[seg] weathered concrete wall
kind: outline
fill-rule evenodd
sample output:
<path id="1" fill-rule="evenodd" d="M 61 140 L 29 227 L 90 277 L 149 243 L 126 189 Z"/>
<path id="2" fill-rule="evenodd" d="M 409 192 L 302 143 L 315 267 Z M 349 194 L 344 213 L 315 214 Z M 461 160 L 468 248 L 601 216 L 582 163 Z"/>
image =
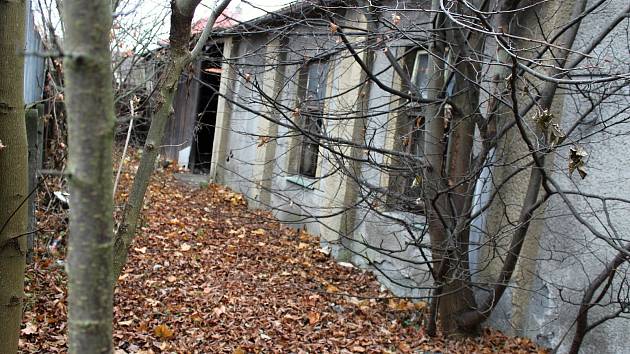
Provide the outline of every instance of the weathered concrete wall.
<path id="1" fill-rule="evenodd" d="M 294 132 L 291 128 L 292 110 L 296 105 L 299 64 L 294 62 L 305 53 L 312 56 L 335 45 L 334 37 L 308 37 L 312 27 L 297 28 L 287 42 L 280 45 L 263 35 L 253 35 L 238 39 L 237 83 L 225 85 L 233 88 L 235 98 L 243 107 L 233 105 L 229 113 L 229 129 L 225 126 L 224 153 L 216 171 L 216 179 L 247 195 L 257 206 L 271 209 L 280 220 L 322 236 L 322 246 L 331 248 L 334 254 L 359 266 L 373 269 L 381 281 L 400 296 L 426 297 L 431 281 L 426 263 L 430 261 L 425 221 L 422 215 L 369 207 L 364 201 L 355 206 L 351 219 L 335 213 L 343 210 L 349 199 L 360 200 L 366 196 L 360 188 L 353 194 L 348 192 L 353 182 L 331 173 L 333 156 L 322 150 L 317 175 L 328 177 L 313 179 L 295 179 L 292 157 L 295 149 Z M 533 250 L 536 268 L 527 271 L 533 280 L 530 288 L 521 290 L 518 296 L 532 299 L 517 321 L 527 326 L 514 331 L 513 290 L 508 290 L 488 324 L 509 332 L 524 334 L 547 346 L 555 346 L 563 340 L 560 351 L 565 351 L 570 343 L 573 322 L 587 279 L 600 271 L 613 254 L 610 248 L 577 223 L 559 198 L 553 197 L 545 212 L 539 250 Z M 567 176 L 568 147 L 558 150 L 553 167 L 553 175 L 563 188 L 616 196 L 630 196 L 630 188 L 626 182 L 630 175 L 630 149 L 626 136 L 613 134 L 629 131 L 626 123 L 612 128 L 608 134 L 592 137 L 592 133 L 603 127 L 602 123 L 627 102 L 630 90 L 626 89 L 624 102 L 593 112 L 593 124 L 579 127 L 581 142 L 589 152 L 588 177 L 584 180 Z M 391 148 L 396 115 L 391 113 L 396 104 L 388 93 L 372 82 L 367 93 L 370 118 L 365 124 L 365 131 L 357 137 L 355 126 L 328 125 L 338 137 L 350 138 L 377 148 Z M 348 90 L 347 96 L 329 102 L 326 108 L 331 114 L 349 111 L 359 93 L 351 87 L 360 81 L 361 70 L 349 60 L 336 60 L 333 56 L 328 97 Z M 583 352 L 630 353 L 630 347 L 626 346 L 622 335 L 630 330 L 628 321 L 613 319 L 587 335 Z M 627 48 L 627 27 L 621 26 L 595 52 L 598 58 L 610 58 L 613 64 L 627 67 L 630 59 Z M 614 0 L 585 22 L 578 38 L 576 49 L 583 48 L 624 4 L 623 0 Z M 562 124 L 566 130 L 579 115 L 588 109 L 589 102 L 562 90 L 559 97 L 564 100 Z M 286 108 L 272 117 L 283 124 L 275 125 L 257 116 L 257 112 L 270 112 L 270 108 L 260 105 L 260 96 L 252 86 L 257 82 L 265 93 L 274 96 Z M 375 50 L 372 67 L 384 85 L 397 86 L 396 78 L 383 52 Z M 374 187 L 386 188 L 389 182 L 385 173 L 368 163 L 360 166 L 362 179 Z M 630 228 L 627 208 L 611 203 L 611 217 L 619 234 L 627 235 Z M 592 222 L 607 220 L 599 202 L 575 200 L 586 219 Z M 291 49 L 286 55 L 287 65 L 281 75 L 268 71 L 278 62 L 277 49 L 283 46 Z M 395 53 L 410 43 L 396 38 L 388 43 Z M 372 162 L 387 163 L 382 154 L 373 153 Z M 271 85 L 267 80 L 284 78 L 284 85 Z M 477 234 L 473 248 L 482 242 L 482 234 Z M 478 251 L 472 250 L 471 262 L 476 263 Z M 272 141 L 262 144 L 260 136 L 269 136 Z M 484 220 L 476 220 L 473 225 L 483 228 Z M 475 193 L 483 200 L 481 185 Z M 626 114 L 612 120 L 628 119 Z M 402 20 L 418 20 L 406 17 Z"/>
<path id="2" fill-rule="evenodd" d="M 521 333 L 536 340 L 545 346 L 556 347 L 560 342 L 559 352 L 565 352 L 570 345 L 579 304 L 587 285 L 604 267 L 616 252 L 604 241 L 596 237 L 574 217 L 560 197 L 551 198 L 544 216 L 544 224 L 540 240 L 540 247 L 535 257 L 536 261 L 531 288 L 525 290 L 531 297 L 531 302 L 525 312 L 525 328 Z M 572 140 L 585 148 L 589 154 L 587 168 L 589 175 L 582 181 L 576 173 L 569 177 L 568 165 L 569 147 L 562 148 L 557 153 L 552 175 L 563 190 L 622 198 L 630 196 L 630 188 L 627 183 L 630 173 L 630 152 L 625 135 L 630 127 L 630 123 L 614 124 L 628 119 L 628 113 L 617 114 L 630 104 L 629 91 L 626 87 L 614 104 L 603 105 L 590 114 L 586 121 L 591 123 L 579 126 Z M 630 331 L 630 322 L 626 319 L 616 319 L 607 322 L 587 334 L 582 349 L 582 353 L 630 353 L 630 349 L 624 335 Z M 587 67 L 594 65 L 606 69 L 628 67 L 630 60 L 627 44 L 628 33 L 626 25 L 621 25 L 593 50 L 593 58 L 585 61 L 580 65 Z M 614 0 L 609 2 L 599 10 L 585 18 L 573 48 L 580 53 L 628 3 Z M 568 196 L 582 217 L 599 231 L 615 238 L 600 200 Z M 561 90 L 558 97 L 564 101 L 561 125 L 565 131 L 573 125 L 576 119 L 590 109 L 590 102 L 578 94 Z M 627 240 L 630 229 L 627 204 L 608 202 L 610 220 L 619 235 Z M 490 323 L 501 329 L 509 331 L 513 310 L 510 291 L 503 299 L 498 309 L 491 318 Z M 590 320 L 594 321 L 620 307 L 616 305 L 603 310 L 595 307 L 591 312 Z M 586 76 L 575 75 L 575 78 L 589 78 L 594 71 L 589 69 Z M 628 283 L 620 293 L 627 298 Z M 618 281 L 613 287 L 613 294 L 620 289 Z M 626 265 L 619 273 L 627 272 Z M 596 133 L 604 128 L 607 133 Z"/>

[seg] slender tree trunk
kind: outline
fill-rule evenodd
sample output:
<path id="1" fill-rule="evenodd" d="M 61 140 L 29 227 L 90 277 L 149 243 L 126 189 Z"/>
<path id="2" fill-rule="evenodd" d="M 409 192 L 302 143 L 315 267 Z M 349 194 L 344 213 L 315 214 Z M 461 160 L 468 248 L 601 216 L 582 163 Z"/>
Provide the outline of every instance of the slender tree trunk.
<path id="1" fill-rule="evenodd" d="M 114 253 L 114 271 L 112 274 L 112 283 L 115 284 L 127 260 L 128 249 L 132 241 L 136 231 L 146 192 L 154 167 L 164 133 L 165 127 L 171 113 L 171 106 L 176 89 L 178 80 L 181 70 L 176 70 L 175 60 L 167 66 L 165 73 L 165 83 L 160 90 L 159 94 L 161 105 L 153 119 L 146 139 L 143 153 L 124 212 L 122 223 L 116 235 Z"/>
<path id="2" fill-rule="evenodd" d="M 425 205 L 431 243 L 431 251 L 433 263 L 433 274 L 435 290 L 433 292 L 430 317 L 428 328 L 429 335 L 435 335 L 437 330 L 437 319 L 440 306 L 445 303 L 440 299 L 445 290 L 444 278 L 449 266 L 446 254 L 443 250 L 447 241 L 447 225 L 445 225 L 446 199 L 444 195 L 439 193 L 445 184 L 443 173 L 443 156 L 445 149 L 443 138 L 445 131 L 445 121 L 442 106 L 437 104 L 427 105 L 426 112 L 427 121 L 426 126 L 424 152 L 427 162 L 424 171 Z M 427 92 L 429 99 L 436 100 L 443 94 L 444 78 L 443 71 L 445 66 L 442 60 L 445 52 L 443 33 L 437 30 L 434 34 L 435 38 L 430 47 L 431 55 L 429 59 L 428 71 L 427 75 L 430 79 Z M 435 22 L 438 29 L 442 27 L 444 22 L 443 15 L 438 12 Z M 431 8 L 435 10 L 439 8 L 439 2 L 434 0 Z"/>
<path id="3" fill-rule="evenodd" d="M 211 15 L 199 40 L 192 51 L 189 51 L 190 33 L 194 10 L 201 0 L 171 0 L 171 25 L 169 37 L 170 49 L 170 56 L 161 77 L 158 98 L 159 106 L 151 124 L 145 144 L 144 150 L 124 212 L 120 227 L 115 237 L 114 256 L 114 269 L 112 283 L 115 283 L 126 262 L 128 250 L 136 231 L 143 205 L 144 197 L 152 175 L 166 125 L 172 111 L 172 103 L 176 92 L 178 80 L 184 68 L 200 55 L 203 47 L 217 18 L 229 4 L 231 0 L 223 0 L 219 2 Z"/>
<path id="4" fill-rule="evenodd" d="M 111 53 L 109 47 L 109 38 L 112 22 L 111 0 L 79 0 L 66 2 L 64 8 L 64 18 L 73 20 L 66 21 L 65 54 L 67 108 L 69 124 L 69 182 L 71 199 L 70 204 L 70 234 L 68 252 L 68 297 L 69 353 L 112 353 L 113 289 L 110 282 L 112 276 L 113 214 L 112 149 L 115 119 L 114 115 L 111 64 Z"/>
<path id="5" fill-rule="evenodd" d="M 192 17 L 192 13 L 182 14 L 179 10 L 175 1 L 171 1 L 171 26 L 169 40 L 171 45 L 169 58 L 166 66 L 160 77 L 159 88 L 157 99 L 159 106 L 153 119 L 145 142 L 143 154 L 124 210 L 122 223 L 116 235 L 114 259 L 114 271 L 112 281 L 115 285 L 118 276 L 122 271 L 127 259 L 128 250 L 136 231 L 143 205 L 144 197 L 152 175 L 166 125 L 172 113 L 172 103 L 177 87 L 178 80 L 184 67 L 189 63 L 189 56 L 188 47 Z"/>
<path id="6" fill-rule="evenodd" d="M 467 33 L 464 29 L 446 30 L 446 28 L 457 28 L 456 24 L 449 23 L 441 13 L 435 22 L 438 33 L 432 47 L 432 53 L 429 77 L 431 78 L 429 95 L 431 99 L 446 98 L 446 87 L 449 83 L 445 81 L 445 74 L 451 72 L 448 79 L 454 81 L 454 97 L 449 98 L 454 106 L 447 110 L 446 104 L 430 106 L 428 110 L 427 132 L 425 136 L 425 155 L 427 159 L 426 178 L 426 197 L 433 258 L 436 266 L 434 273 L 436 290 L 431 308 L 433 312 L 428 331 L 431 336 L 436 332 L 436 311 L 439 315 L 444 333 L 451 335 L 477 335 L 480 329 L 478 325 L 461 327 L 457 320 L 458 316 L 477 307 L 473 291 L 471 286 L 468 255 L 469 251 L 469 219 L 474 183 L 470 178 L 471 173 L 473 140 L 479 97 L 479 86 L 470 83 L 479 71 L 479 65 L 472 60 L 474 55 L 482 52 L 484 38 L 474 32 L 465 38 Z M 443 43 L 454 43 L 448 59 Z M 447 148 L 443 138 L 445 134 L 449 135 Z M 436 11 L 439 7 L 439 3 L 434 2 L 433 6 Z M 450 126 L 449 132 L 445 128 L 448 122 Z"/>
<path id="7" fill-rule="evenodd" d="M 27 219 L 28 169 L 27 144 L 23 97 L 23 81 L 24 61 L 23 54 L 25 43 L 25 1 L 12 1 L 0 0 L 0 353 L 16 353 L 17 351 L 22 312 L 26 243 Z"/>

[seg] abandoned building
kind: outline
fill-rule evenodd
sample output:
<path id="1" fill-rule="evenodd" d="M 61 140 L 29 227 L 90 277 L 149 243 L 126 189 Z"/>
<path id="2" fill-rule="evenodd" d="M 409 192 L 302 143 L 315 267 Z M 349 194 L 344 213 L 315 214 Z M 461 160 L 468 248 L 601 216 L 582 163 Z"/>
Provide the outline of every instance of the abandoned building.
<path id="1" fill-rule="evenodd" d="M 419 169 L 416 160 L 397 157 L 422 155 L 424 108 L 391 92 L 409 92 L 414 85 L 421 90 L 427 86 L 429 53 L 423 46 L 431 18 L 427 1 L 378 2 L 384 10 L 376 15 L 365 6 L 335 6 L 335 1 L 295 3 L 277 12 L 234 26 L 208 41 L 204 58 L 196 62 L 181 78 L 163 149 L 163 156 L 245 194 L 253 207 L 270 209 L 279 219 L 321 237 L 322 248 L 341 260 L 373 270 L 383 283 L 399 295 L 425 299 L 432 284 L 427 264 L 430 259 L 426 220 L 419 190 L 423 182 L 412 171 Z M 551 199 L 532 229 L 524 254 L 511 285 L 487 323 L 509 333 L 531 337 L 541 344 L 566 350 L 585 280 L 605 266 L 601 259 L 612 255 L 567 213 L 562 200 Z M 615 195 L 630 193 L 630 189 L 623 181 L 630 177 L 630 156 L 627 143 L 612 138 L 601 145 L 588 146 L 592 166 L 586 179 L 577 181 L 564 167 L 552 170 L 562 187 Z M 470 224 L 469 259 L 475 280 L 497 270 L 483 268 L 482 256 L 488 212 L 482 212 L 491 195 L 493 167 L 490 161 L 476 180 L 473 213 L 477 214 Z M 623 337 L 630 324 L 619 319 L 602 324 L 587 335 L 584 352 L 630 353 Z M 588 101 L 562 90 L 554 104 L 563 127 L 568 127 L 589 108 Z M 609 35 L 597 53 L 602 57 L 610 50 L 626 65 L 630 56 L 624 49 L 624 29 L 618 35 Z M 621 7 L 621 0 L 596 13 L 586 25 L 597 29 Z M 573 48 L 583 48 L 597 31 L 580 31 Z M 608 106 L 592 111 L 592 121 L 617 114 Z M 630 218 L 621 219 L 616 225 L 620 233 L 630 230 Z M 578 126 L 580 137 L 593 134 L 593 126 Z M 445 96 L 457 95 L 454 80 L 445 87 Z M 589 251 L 594 253 L 577 262 L 570 255 Z M 448 64 L 443 70 L 445 82 L 454 75 Z M 567 159 L 568 145 L 556 159 Z M 506 197 L 506 204 L 523 202 Z M 556 21 L 567 20 L 567 16 L 556 16 Z M 498 50 L 490 45 L 485 54 Z M 562 287 L 573 289 L 562 294 Z M 346 47 L 355 46 L 352 54 Z"/>

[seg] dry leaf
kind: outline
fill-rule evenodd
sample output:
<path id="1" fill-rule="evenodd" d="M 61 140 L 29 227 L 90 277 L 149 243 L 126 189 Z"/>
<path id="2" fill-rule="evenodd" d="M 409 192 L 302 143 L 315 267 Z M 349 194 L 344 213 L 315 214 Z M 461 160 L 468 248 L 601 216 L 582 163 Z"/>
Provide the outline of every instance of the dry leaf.
<path id="1" fill-rule="evenodd" d="M 310 325 L 313 325 L 319 322 L 320 320 L 320 314 L 316 312 L 309 312 L 307 316 Z"/>
<path id="2" fill-rule="evenodd" d="M 331 284 L 327 284 L 325 287 L 326 291 L 330 293 L 335 293 L 339 292 L 339 289 L 335 286 Z"/>
<path id="3" fill-rule="evenodd" d="M 265 230 L 261 228 L 251 231 L 252 236 L 253 235 L 260 236 L 265 235 Z"/>
<path id="4" fill-rule="evenodd" d="M 218 317 L 222 316 L 221 315 L 226 313 L 226 306 L 224 305 L 220 305 L 222 306 L 215 307 L 213 310 L 213 314 Z"/>
<path id="5" fill-rule="evenodd" d="M 428 303 L 423 301 L 422 301 L 414 303 L 414 306 L 417 311 L 418 310 L 423 311 L 428 309 Z"/>
<path id="6" fill-rule="evenodd" d="M 190 245 L 186 243 L 182 243 L 180 247 L 182 251 L 189 251 L 191 249 L 191 245 Z"/>
<path id="7" fill-rule="evenodd" d="M 166 339 L 173 337 L 174 333 L 168 326 L 164 324 L 161 324 L 154 328 L 154 334 L 157 338 Z"/>
<path id="8" fill-rule="evenodd" d="M 411 352 L 411 348 L 407 343 L 401 342 L 398 345 L 398 349 L 403 353 L 409 353 Z"/>
<path id="9" fill-rule="evenodd" d="M 395 13 L 392 17 L 392 21 L 394 25 L 399 25 L 401 20 L 401 19 L 400 15 L 396 14 Z"/>
<path id="10" fill-rule="evenodd" d="M 271 138 L 266 136 L 261 136 L 259 140 L 260 140 L 258 147 L 262 147 L 263 146 L 271 141 Z"/>
<path id="11" fill-rule="evenodd" d="M 21 334 L 25 335 L 29 335 L 34 334 L 38 332 L 38 327 L 32 323 L 27 323 L 25 327 L 21 330 Z"/>
<path id="12" fill-rule="evenodd" d="M 570 150 L 569 167 L 570 176 L 576 169 L 583 180 L 587 175 L 585 167 L 585 158 L 589 155 L 584 148 L 578 145 L 574 145 Z"/>

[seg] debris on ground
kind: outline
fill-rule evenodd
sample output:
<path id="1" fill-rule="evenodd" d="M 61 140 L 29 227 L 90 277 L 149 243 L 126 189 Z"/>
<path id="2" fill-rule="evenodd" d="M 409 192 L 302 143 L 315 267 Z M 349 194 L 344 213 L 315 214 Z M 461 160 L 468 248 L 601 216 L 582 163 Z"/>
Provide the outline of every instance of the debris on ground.
<path id="1" fill-rule="evenodd" d="M 315 237 L 304 232 L 283 226 L 267 211 L 249 209 L 243 196 L 215 183 L 201 188 L 177 181 L 169 169 L 156 172 L 148 191 L 140 231 L 130 250 L 128 265 L 120 277 L 115 293 L 114 324 L 115 353 L 401 353 L 546 353 L 529 339 L 508 337 L 495 330 L 486 329 L 480 338 L 455 341 L 426 336 L 423 325 L 427 304 L 396 298 L 384 291 L 371 273 L 348 264 L 335 263 Z M 35 262 L 28 266 L 26 292 L 28 296 L 20 344 L 22 353 L 62 353 L 67 351 L 66 298 L 66 278 L 63 266 L 63 253 L 40 246 Z M 44 218 L 40 213 L 40 229 L 52 231 L 51 239 L 57 240 L 67 224 L 65 216 Z M 126 198 L 131 183 L 132 167 L 123 174 L 117 200 L 119 204 Z M 58 213 L 68 213 L 60 207 Z"/>

